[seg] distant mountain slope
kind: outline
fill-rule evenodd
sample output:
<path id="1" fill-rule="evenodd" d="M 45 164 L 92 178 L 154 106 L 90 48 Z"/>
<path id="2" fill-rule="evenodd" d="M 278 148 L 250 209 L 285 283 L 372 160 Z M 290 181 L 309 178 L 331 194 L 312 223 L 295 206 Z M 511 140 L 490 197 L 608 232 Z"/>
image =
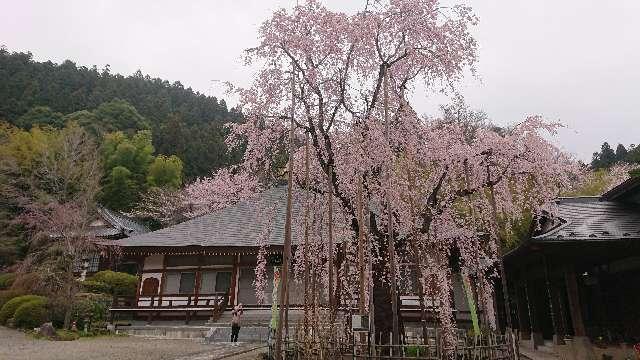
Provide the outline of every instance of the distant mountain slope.
<path id="1" fill-rule="evenodd" d="M 103 103 L 115 99 L 122 99 L 132 104 L 151 126 L 154 145 L 158 153 L 178 155 L 184 162 L 187 179 L 210 174 L 211 171 L 235 161 L 236 156 L 228 154 L 224 142 L 224 123 L 242 121 L 242 115 L 234 110 L 228 110 L 224 100 L 209 97 L 185 87 L 179 82 L 170 83 L 169 81 L 144 75 L 139 71 L 129 76 L 110 73 L 108 67 L 100 71 L 94 66 L 90 68 L 79 66 L 68 60 L 60 64 L 34 61 L 31 53 L 10 52 L 3 47 L 0 51 L 0 119 L 16 124 L 17 119 L 35 106 L 46 106 L 59 113 L 68 114 L 83 110 L 91 110 Z"/>

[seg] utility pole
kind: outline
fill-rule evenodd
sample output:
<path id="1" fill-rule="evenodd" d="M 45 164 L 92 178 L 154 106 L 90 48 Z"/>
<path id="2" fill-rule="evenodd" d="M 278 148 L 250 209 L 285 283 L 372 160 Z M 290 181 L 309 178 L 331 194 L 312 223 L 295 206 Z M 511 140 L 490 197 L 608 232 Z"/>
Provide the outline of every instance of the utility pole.
<path id="1" fill-rule="evenodd" d="M 391 186 L 391 180 L 392 164 L 386 170 L 386 184 L 387 188 L 385 194 L 387 209 L 387 238 L 388 242 L 387 246 L 389 261 L 390 291 L 392 308 L 392 345 L 399 345 L 399 327 L 397 289 L 395 251 L 395 246 L 393 233 L 392 212 L 390 192 Z M 385 63 L 384 65 L 383 89 L 384 95 L 384 104 L 385 137 L 390 147 L 391 147 L 389 116 L 389 96 L 388 92 L 389 70 L 389 65 Z M 393 347 L 392 352 L 393 355 Z"/>
<path id="2" fill-rule="evenodd" d="M 291 238 L 292 210 L 292 179 L 294 155 L 294 130 L 295 100 L 295 67 L 292 65 L 291 84 L 291 107 L 289 119 L 290 120 L 289 143 L 288 180 L 286 217 L 285 222 L 285 233 L 283 255 L 282 273 L 279 298 L 280 302 L 279 315 L 276 334 L 276 343 L 275 351 L 276 359 L 282 359 L 282 340 L 284 320 L 286 319 L 285 311 L 288 311 L 288 293 L 289 269 L 291 254 Z"/>

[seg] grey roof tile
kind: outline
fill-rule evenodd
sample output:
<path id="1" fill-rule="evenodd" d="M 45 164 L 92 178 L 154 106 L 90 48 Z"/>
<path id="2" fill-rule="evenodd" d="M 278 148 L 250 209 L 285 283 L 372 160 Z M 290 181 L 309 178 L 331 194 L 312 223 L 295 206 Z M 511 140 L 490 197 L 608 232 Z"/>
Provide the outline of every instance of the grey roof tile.
<path id="1" fill-rule="evenodd" d="M 602 201 L 597 197 L 576 197 L 574 198 L 562 198 L 558 200 L 556 218 L 561 219 L 560 223 L 549 231 L 533 237 L 533 241 L 572 241 L 581 240 L 590 241 L 640 238 L 640 209 L 637 205 L 625 203 L 606 201 Z"/>
<path id="2" fill-rule="evenodd" d="M 266 241 L 267 245 L 283 245 L 286 207 L 287 186 L 279 186 L 267 190 L 248 199 L 215 212 L 192 219 L 179 224 L 155 231 L 129 237 L 113 242 L 113 244 L 125 247 L 172 247 L 195 246 L 230 246 L 249 247 L 256 246 L 258 240 L 266 228 L 270 209 L 274 209 L 275 213 L 273 217 L 270 235 Z M 299 210 L 299 206 L 294 203 L 294 212 Z M 296 242 L 295 237 L 291 241 Z"/>

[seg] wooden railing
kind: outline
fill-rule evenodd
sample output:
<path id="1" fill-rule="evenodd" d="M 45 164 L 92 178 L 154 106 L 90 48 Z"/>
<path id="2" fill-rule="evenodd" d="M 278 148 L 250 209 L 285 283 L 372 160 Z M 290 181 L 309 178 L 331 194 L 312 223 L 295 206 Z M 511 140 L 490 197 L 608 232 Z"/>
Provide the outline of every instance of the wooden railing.
<path id="1" fill-rule="evenodd" d="M 167 312 L 176 313 L 180 313 L 184 312 L 187 324 L 192 317 L 203 311 L 211 311 L 211 320 L 217 320 L 226 309 L 229 297 L 227 293 L 213 293 L 211 294 L 186 295 L 184 294 L 167 294 L 148 296 L 141 296 L 137 298 L 133 296 L 115 296 L 110 310 L 112 314 L 130 312 L 135 314 L 142 313 L 146 313 L 150 323 L 155 317 Z"/>
<path id="2" fill-rule="evenodd" d="M 185 294 L 165 294 L 154 296 L 141 296 L 138 300 L 137 308 L 142 308 L 146 307 L 157 308 L 188 307 L 195 308 L 210 308 L 216 306 L 225 299 L 229 299 L 227 293 L 214 293 L 212 294 L 184 295 Z"/>

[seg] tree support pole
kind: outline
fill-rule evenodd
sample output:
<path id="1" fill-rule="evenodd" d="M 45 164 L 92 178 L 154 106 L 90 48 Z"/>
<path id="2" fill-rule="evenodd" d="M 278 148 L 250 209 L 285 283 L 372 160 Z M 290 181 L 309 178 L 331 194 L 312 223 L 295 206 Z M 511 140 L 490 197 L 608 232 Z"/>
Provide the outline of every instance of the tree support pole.
<path id="1" fill-rule="evenodd" d="M 290 119 L 289 144 L 288 178 L 287 203 L 285 225 L 285 234 L 283 256 L 282 273 L 279 298 L 280 302 L 279 315 L 276 333 L 276 342 L 275 351 L 276 359 L 282 359 L 282 340 L 284 320 L 286 319 L 285 311 L 288 311 L 288 289 L 289 269 L 291 253 L 291 234 L 292 212 L 292 184 L 294 141 L 293 143 L 294 135 L 295 93 L 295 69 L 293 67 L 291 79 L 291 88 L 292 100 L 289 121 Z"/>
<path id="2" fill-rule="evenodd" d="M 392 168 L 390 165 L 386 171 L 386 184 L 387 188 L 385 192 L 387 212 L 387 248 L 389 260 L 390 291 L 392 308 L 392 345 L 399 345 L 399 329 L 398 306 L 396 272 L 395 249 L 393 226 L 393 222 L 391 202 L 390 192 L 391 186 L 391 174 Z M 389 70 L 389 65 L 384 63 L 384 76 L 383 80 L 384 106 L 385 136 L 390 148 L 391 146 L 389 116 L 389 96 L 388 92 Z M 393 354 L 393 347 L 391 353 Z"/>

